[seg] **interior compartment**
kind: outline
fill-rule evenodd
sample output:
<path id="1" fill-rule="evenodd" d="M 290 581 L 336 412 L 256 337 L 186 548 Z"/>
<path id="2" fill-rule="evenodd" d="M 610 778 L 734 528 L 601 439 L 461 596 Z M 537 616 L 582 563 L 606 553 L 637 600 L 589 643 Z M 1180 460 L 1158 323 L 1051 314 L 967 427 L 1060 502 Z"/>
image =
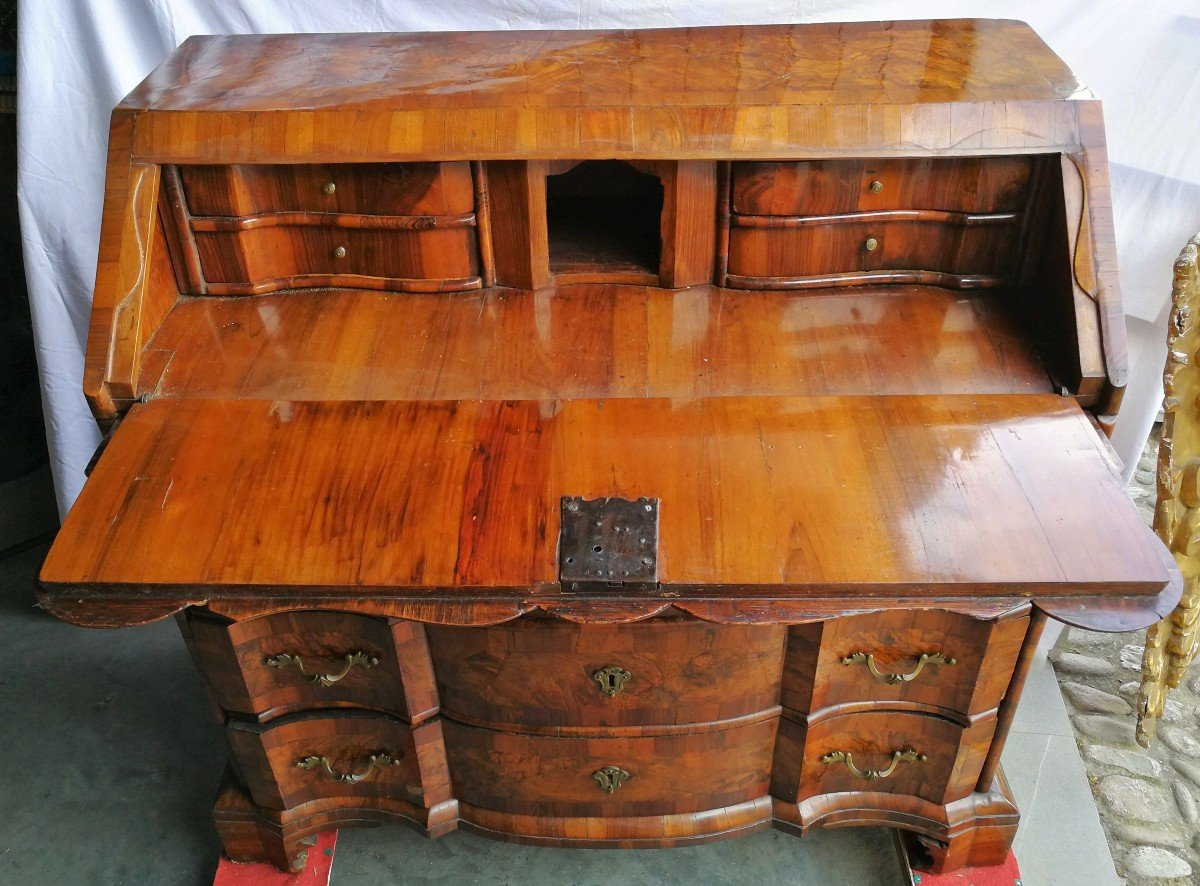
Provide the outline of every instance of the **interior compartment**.
<path id="1" fill-rule="evenodd" d="M 657 280 L 662 250 L 660 223 L 663 207 L 663 187 L 659 177 L 638 170 L 621 160 L 591 160 L 582 162 L 563 172 L 546 176 L 547 229 L 550 271 L 555 276 L 567 274 L 650 274 Z"/>

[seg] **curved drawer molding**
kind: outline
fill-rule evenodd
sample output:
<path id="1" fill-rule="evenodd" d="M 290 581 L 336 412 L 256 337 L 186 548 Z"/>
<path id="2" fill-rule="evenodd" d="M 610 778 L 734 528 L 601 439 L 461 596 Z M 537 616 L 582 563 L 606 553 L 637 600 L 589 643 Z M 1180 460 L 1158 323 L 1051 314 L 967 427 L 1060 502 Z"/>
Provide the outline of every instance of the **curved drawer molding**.
<path id="1" fill-rule="evenodd" d="M 781 719 L 771 788 L 772 796 L 795 803 L 820 795 L 873 790 L 915 796 L 934 804 L 946 804 L 973 794 L 996 726 L 995 714 L 986 715 L 965 726 L 946 719 L 924 714 L 883 710 L 843 715 L 805 723 L 786 717 Z"/>
<path id="2" fill-rule="evenodd" d="M 612 625 L 582 625 L 560 620 L 527 618 L 482 630 L 429 625 L 427 629 L 442 707 L 448 716 L 487 726 L 517 730 L 679 726 L 720 721 L 757 714 L 778 704 L 786 629 L 781 626 L 718 625 L 690 619 L 667 618 Z"/>
<path id="3" fill-rule="evenodd" d="M 218 704 L 228 712 L 264 720 L 287 713 L 316 708 L 357 707 L 383 712 L 412 721 L 421 721 L 437 710 L 437 698 L 422 624 L 344 613 L 326 612 L 279 613 L 232 623 L 191 612 L 186 627 L 191 652 L 208 679 Z"/>
<path id="4" fill-rule="evenodd" d="M 750 802 L 767 794 L 778 717 L 772 717 L 720 731 L 676 735 L 573 738 L 503 732 L 444 721 L 446 750 L 456 797 L 464 804 L 510 815 L 564 817 L 602 816 L 606 819 L 700 813 Z"/>
<path id="5" fill-rule="evenodd" d="M 295 715 L 264 726 L 231 721 L 226 728 L 237 769 L 255 803 L 267 809 L 290 810 L 316 800 L 339 800 L 349 805 L 364 798 L 392 798 L 427 808 L 451 799 L 442 738 L 442 724 L 436 719 L 414 728 L 394 718 L 362 712 L 347 711 L 322 715 Z"/>
<path id="6" fill-rule="evenodd" d="M 782 703 L 785 708 L 817 719 L 859 706 L 905 703 L 917 709 L 958 719 L 995 709 L 1005 693 L 1028 625 L 1027 613 L 989 621 L 946 611 L 927 611 L 917 614 L 900 609 L 791 626 Z"/>

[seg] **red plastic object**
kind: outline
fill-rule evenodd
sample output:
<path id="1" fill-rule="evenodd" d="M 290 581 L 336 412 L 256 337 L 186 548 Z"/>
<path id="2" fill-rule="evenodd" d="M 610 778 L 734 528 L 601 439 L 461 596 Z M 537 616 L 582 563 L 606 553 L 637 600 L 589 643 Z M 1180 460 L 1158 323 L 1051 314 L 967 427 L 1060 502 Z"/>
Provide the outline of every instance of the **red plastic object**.
<path id="1" fill-rule="evenodd" d="M 953 872 L 941 874 L 922 872 L 914 872 L 913 877 L 914 886 L 1020 886 L 1021 880 L 1019 869 L 1014 854 L 1010 851 L 1004 863 L 997 866 L 966 868 Z"/>
<path id="2" fill-rule="evenodd" d="M 320 833 L 314 846 L 308 848 L 306 868 L 300 873 L 286 873 L 269 864 L 243 863 L 234 862 L 223 856 L 220 860 L 212 886 L 329 886 L 337 834 L 336 830 Z"/>

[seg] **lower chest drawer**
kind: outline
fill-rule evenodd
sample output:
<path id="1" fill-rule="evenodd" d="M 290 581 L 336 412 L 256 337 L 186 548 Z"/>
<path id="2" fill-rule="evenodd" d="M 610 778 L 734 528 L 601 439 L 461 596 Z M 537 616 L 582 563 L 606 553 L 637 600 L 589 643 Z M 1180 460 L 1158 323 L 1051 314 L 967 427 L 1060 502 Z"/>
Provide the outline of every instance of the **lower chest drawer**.
<path id="1" fill-rule="evenodd" d="M 781 700 L 785 709 L 807 714 L 840 709 L 847 711 L 873 705 L 906 707 L 944 715 L 975 715 L 997 708 L 1006 691 L 1029 625 L 1028 615 L 1022 613 L 988 621 L 949 611 L 906 609 L 894 609 L 790 627 Z"/>
<path id="2" fill-rule="evenodd" d="M 443 711 L 459 719 L 500 728 L 653 726 L 713 722 L 754 714 L 778 705 L 786 628 L 782 626 L 717 625 L 693 620 L 659 619 L 624 625 L 579 625 L 567 621 L 529 618 L 481 629 L 429 626 L 427 630 Z"/>
<path id="3" fill-rule="evenodd" d="M 300 612 L 269 615 L 233 623 L 209 616 L 190 614 L 183 627 L 191 650 L 209 684 L 217 703 L 227 712 L 261 720 L 306 709 L 358 706 L 417 721 L 437 709 L 437 698 L 422 624 L 332 612 Z"/>
<path id="4" fill-rule="evenodd" d="M 803 801 L 819 795 L 849 792 L 876 792 L 912 795 L 941 806 L 973 793 L 997 725 L 994 713 L 967 724 L 925 714 L 882 711 L 829 717 L 807 724 L 785 717 L 781 721 L 772 780 L 772 794 L 790 802 Z"/>
<path id="5" fill-rule="evenodd" d="M 458 800 L 490 810 L 518 814 L 581 817 L 666 815 L 716 809 L 753 800 L 766 794 L 778 717 L 773 714 L 732 728 L 694 733 L 641 736 L 562 737 L 504 732 L 464 725 L 448 720 L 444 722 L 448 760 Z"/>
<path id="6" fill-rule="evenodd" d="M 359 712 L 346 712 L 296 715 L 266 726 L 231 721 L 226 727 L 234 766 L 256 804 L 268 809 L 292 809 L 307 802 L 335 798 L 347 799 L 388 798 L 427 807 L 451 798 L 440 721 L 435 719 L 416 728 L 392 718 Z"/>

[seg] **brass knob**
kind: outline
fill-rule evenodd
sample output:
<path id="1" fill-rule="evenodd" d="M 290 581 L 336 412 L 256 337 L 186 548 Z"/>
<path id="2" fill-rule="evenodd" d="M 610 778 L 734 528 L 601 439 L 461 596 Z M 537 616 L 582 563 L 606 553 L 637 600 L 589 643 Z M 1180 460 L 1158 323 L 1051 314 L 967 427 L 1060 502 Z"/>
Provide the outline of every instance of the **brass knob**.
<path id="1" fill-rule="evenodd" d="M 872 193 L 880 193 L 883 189 L 884 186 L 882 182 L 878 180 L 874 180 L 870 183 L 869 188 Z"/>
<path id="2" fill-rule="evenodd" d="M 336 185 L 333 181 L 325 183 L 323 187 L 323 192 L 327 195 L 333 195 L 336 191 Z"/>
<path id="3" fill-rule="evenodd" d="M 873 237 L 870 237 L 865 240 L 864 247 L 867 251 L 873 251 L 877 249 L 879 244 L 877 239 Z"/>
<path id="4" fill-rule="evenodd" d="M 341 259 L 346 257 L 347 251 L 344 246 L 339 246 L 334 249 L 332 254 L 334 258 Z M 874 248 L 873 246 L 868 248 Z"/>

